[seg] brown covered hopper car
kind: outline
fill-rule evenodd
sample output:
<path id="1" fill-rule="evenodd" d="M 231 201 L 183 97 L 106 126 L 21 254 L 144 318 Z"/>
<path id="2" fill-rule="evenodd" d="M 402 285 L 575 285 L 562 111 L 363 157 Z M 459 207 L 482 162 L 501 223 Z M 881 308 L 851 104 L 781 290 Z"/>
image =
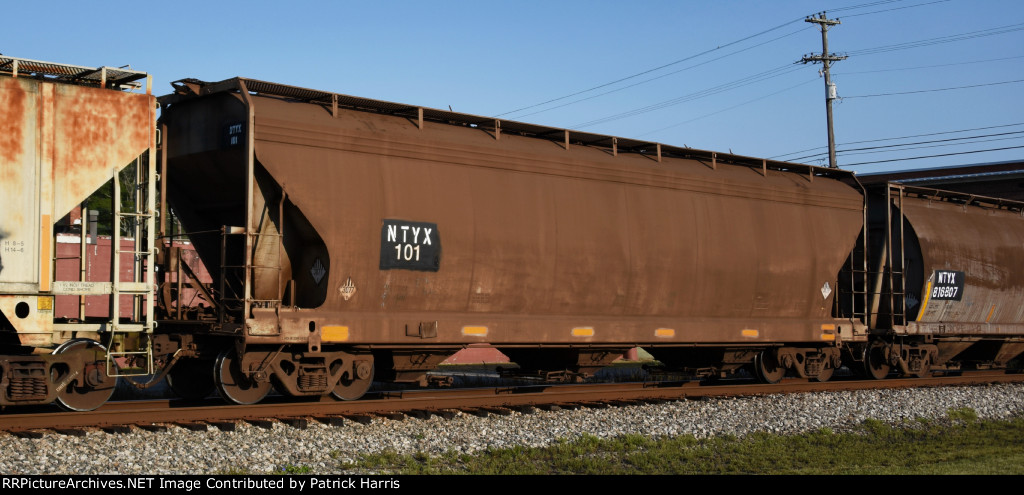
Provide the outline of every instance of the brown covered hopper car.
<path id="1" fill-rule="evenodd" d="M 854 310 L 852 314 L 870 325 L 877 334 L 868 345 L 858 347 L 867 375 L 883 379 L 893 368 L 907 375 L 923 376 L 933 369 L 956 370 L 971 368 L 1006 367 L 1024 351 L 1024 204 L 995 198 L 883 183 L 869 186 L 867 198 L 869 216 L 870 264 L 874 269 L 866 278 L 869 298 L 863 306 L 869 308 L 866 314 Z"/>
<path id="2" fill-rule="evenodd" d="M 523 372 L 576 378 L 607 364 L 633 345 L 645 345 L 670 366 L 733 369 L 751 361 L 768 343 L 793 342 L 804 372 L 815 377 L 838 364 L 837 342 L 865 333 L 862 325 L 832 316 L 838 274 L 863 227 L 863 197 L 849 173 L 657 145 L 312 91 L 245 79 L 210 84 L 191 80 L 179 81 L 176 94 L 162 98 L 169 200 L 195 245 L 222 290 L 214 310 L 218 322 L 198 333 L 237 339 L 216 366 L 263 367 L 292 394 L 324 393 L 342 374 L 368 386 L 371 374 L 413 382 L 447 356 L 470 343 L 490 343 L 511 357 Z M 269 385 L 254 391 L 221 390 L 237 401 L 257 400 Z"/>

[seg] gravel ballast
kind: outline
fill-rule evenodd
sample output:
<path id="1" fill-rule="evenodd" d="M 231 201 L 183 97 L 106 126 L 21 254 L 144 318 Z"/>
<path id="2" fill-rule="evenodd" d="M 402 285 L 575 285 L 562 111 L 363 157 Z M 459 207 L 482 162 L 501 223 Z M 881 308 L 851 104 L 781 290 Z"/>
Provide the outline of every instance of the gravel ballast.
<path id="1" fill-rule="evenodd" d="M 601 409 L 585 409 L 480 417 L 460 413 L 452 421 L 436 417 L 398 421 L 375 419 L 368 426 L 349 421 L 337 428 L 311 421 L 305 431 L 277 423 L 269 430 L 241 422 L 233 433 L 213 429 L 200 433 L 170 425 L 166 431 L 150 432 L 133 428 L 131 434 L 112 434 L 90 430 L 83 438 L 50 433 L 36 440 L 0 433 L 0 474 L 268 474 L 292 467 L 307 467 L 316 474 L 342 473 L 341 462 L 356 460 L 360 454 L 393 451 L 401 454 L 424 453 L 436 455 L 449 451 L 471 454 L 489 448 L 546 446 L 559 439 L 573 439 L 586 434 L 608 439 L 630 433 L 653 437 L 691 435 L 699 438 L 727 434 L 740 436 L 757 431 L 785 434 L 799 433 L 826 427 L 838 432 L 859 429 L 865 420 L 874 419 L 898 426 L 919 419 L 944 420 L 951 409 L 971 408 L 982 419 L 1007 419 L 1024 413 L 1024 384 L 1005 384 L 984 386 L 812 393 L 735 398 L 713 398 Z"/>

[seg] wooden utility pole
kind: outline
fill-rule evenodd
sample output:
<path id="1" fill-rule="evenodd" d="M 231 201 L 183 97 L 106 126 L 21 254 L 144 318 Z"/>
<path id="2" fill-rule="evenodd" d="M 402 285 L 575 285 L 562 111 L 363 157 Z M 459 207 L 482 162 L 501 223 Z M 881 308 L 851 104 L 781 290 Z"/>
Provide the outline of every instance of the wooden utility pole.
<path id="1" fill-rule="evenodd" d="M 820 62 L 824 64 L 823 73 L 825 81 L 826 99 L 827 124 L 829 155 L 829 163 L 831 168 L 838 168 L 837 164 L 833 126 L 832 101 L 837 98 L 836 86 L 831 82 L 830 71 L 830 64 L 835 61 L 844 60 L 847 56 L 836 56 L 829 53 L 827 32 L 830 27 L 841 23 L 838 18 L 833 20 L 826 18 L 825 12 L 820 12 L 817 17 L 811 16 L 805 19 L 805 22 L 816 23 L 821 27 L 823 51 L 820 55 L 813 54 L 804 56 L 801 60 L 803 64 Z"/>

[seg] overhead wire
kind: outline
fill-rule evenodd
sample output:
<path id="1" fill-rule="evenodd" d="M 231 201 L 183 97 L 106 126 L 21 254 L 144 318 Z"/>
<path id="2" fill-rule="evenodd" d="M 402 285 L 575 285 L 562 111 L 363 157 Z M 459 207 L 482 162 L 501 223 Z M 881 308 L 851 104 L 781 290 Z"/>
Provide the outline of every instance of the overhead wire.
<path id="1" fill-rule="evenodd" d="M 731 89 L 774 77 L 780 74 L 765 76 L 782 68 L 775 68 L 768 71 L 712 88 L 673 99 L 660 102 L 643 107 L 578 124 L 572 127 L 579 128 L 584 128 L 665 108 L 689 101 L 694 99 L 719 93 Z M 1015 80 L 973 85 L 902 92 L 885 93 L 866 95 L 856 95 L 842 97 L 851 99 L 912 94 L 956 90 L 1024 82 L 1024 80 Z M 731 85 L 740 82 L 744 83 L 735 86 Z"/>
<path id="2" fill-rule="evenodd" d="M 848 56 L 861 56 L 929 46 L 1009 33 L 1024 30 L 1024 23 L 1019 23 L 963 33 L 902 43 L 887 45 L 848 52 Z M 853 149 L 837 150 L 837 154 L 853 155 L 873 153 L 893 152 L 936 147 L 971 144 L 1021 138 L 1019 137 L 1005 137 L 1001 138 L 946 144 L 934 144 L 927 146 L 908 147 L 918 143 L 906 143 L 880 147 L 873 151 L 864 150 L 855 153 Z M 1024 80 L 1012 80 L 953 87 L 860 95 L 844 96 L 843 99 L 866 98 L 939 92 L 1020 83 Z M 852 166 L 933 158 L 1017 149 L 1022 147 L 1004 147 L 940 154 L 869 161 L 843 165 Z M 998 126 L 990 126 L 972 129 L 915 135 L 901 138 L 889 138 L 843 143 L 847 145 L 865 142 L 874 142 L 923 136 L 945 134 L 1019 125 L 1024 125 L 1023 123 Z M 1023 58 L 1024 56 L 1014 56 L 986 60 L 910 68 L 891 69 L 891 71 L 950 66 Z M 826 155 L 825 151 L 816 154 L 786 159 L 796 161 Z M 779 158 L 800 153 L 800 151 L 775 156 Z M 961 138 L 952 138 L 948 141 L 972 139 L 971 136 Z M 824 147 L 816 147 L 801 151 L 805 152 Z M 948 140 L 936 140 L 940 143 Z M 900 149 L 882 149 L 884 148 L 902 148 Z M 985 135 L 973 137 L 988 137 Z M 874 71 L 863 71 L 867 73 Z"/>
<path id="3" fill-rule="evenodd" d="M 884 163 L 900 161 L 906 161 L 951 156 L 998 151 L 1024 148 L 1024 145 L 1018 146 L 986 149 L 984 150 L 976 150 L 923 156 L 909 157 L 872 161 L 847 164 L 843 164 L 844 167 L 865 165 L 869 164 Z"/>
<path id="4" fill-rule="evenodd" d="M 1001 128 L 1019 126 L 1024 125 L 1024 121 L 1020 123 L 1005 124 L 964 129 L 948 131 L 918 134 L 903 136 L 853 141 L 838 144 L 838 146 L 897 140 L 941 135 Z M 827 146 L 818 146 L 816 147 L 800 150 L 771 157 L 768 159 L 775 159 L 787 156 L 825 148 Z"/>
<path id="5" fill-rule="evenodd" d="M 896 3 L 903 0 L 880 0 L 876 1 L 870 2 L 851 6 L 833 8 L 831 9 L 827 9 L 827 11 L 832 12 L 838 12 L 850 10 L 854 10 L 862 8 L 872 7 L 877 5 L 881 5 L 893 3 Z"/>
<path id="6" fill-rule="evenodd" d="M 683 103 L 700 97 L 709 96 L 732 88 L 726 88 L 724 89 L 710 92 L 706 94 L 695 93 L 670 100 L 667 100 L 647 106 L 585 122 L 571 126 L 577 128 L 583 128 L 637 115 Z M 894 45 L 888 45 L 876 48 L 886 51 L 893 51 L 899 49 L 913 48 L 919 46 L 927 46 L 922 43 L 936 44 L 975 38 L 977 37 L 994 35 L 1017 30 L 1013 25 L 994 28 L 955 35 Z M 916 7 L 941 3 L 947 0 L 938 0 L 936 1 L 928 2 L 902 7 L 899 9 Z M 945 91 L 951 89 L 963 89 L 968 87 L 960 88 L 947 88 L 932 90 L 923 90 L 917 92 Z M 888 9 L 869 12 L 857 15 L 864 15 L 885 12 L 898 9 Z M 889 96 L 889 94 L 881 94 L 877 95 L 852 96 L 848 98 L 857 98 L 873 96 Z M 871 49 L 860 50 L 860 53 L 868 54 Z M 679 123 L 668 127 L 674 127 L 683 123 Z M 987 85 L 1001 84 L 1005 83 L 991 83 Z M 910 94 L 911 92 L 892 94 Z M 1020 29 L 1024 29 L 1024 24 L 1022 24 Z M 758 75 L 748 77 L 757 77 L 762 74 Z M 765 80 L 771 77 L 764 77 Z"/>
<path id="7" fill-rule="evenodd" d="M 637 86 L 673 75 L 735 55 L 801 32 L 812 27 L 806 27 L 764 42 L 738 50 L 721 56 L 680 69 L 637 82 L 629 85 L 616 88 L 611 90 L 540 110 L 516 116 L 517 119 L 542 113 L 603 96 Z"/>
<path id="8" fill-rule="evenodd" d="M 642 107 L 577 124 L 571 127 L 580 129 L 665 108 L 723 92 L 788 74 L 799 70 L 802 68 L 786 64 L 760 73 L 745 77 L 716 86 L 708 88 L 668 100 L 666 100 Z"/>
<path id="9" fill-rule="evenodd" d="M 868 48 L 846 52 L 847 56 L 854 57 L 921 47 L 979 38 L 1024 30 L 1024 23 L 1015 24 L 958 34 L 920 40 Z"/>
<path id="10" fill-rule="evenodd" d="M 707 50 L 652 68 L 621 78 L 569 94 L 495 115 L 499 117 L 517 113 L 522 111 L 560 101 L 610 86 L 667 68 L 714 52 L 780 29 L 789 25 L 803 21 L 808 16 L 801 17 L 785 22 L 776 26 Z M 900 2 L 901 0 L 881 0 L 854 5 L 829 10 L 833 12 L 847 11 Z M 753 46 L 755 47 L 781 39 L 781 37 Z M 905 7 L 910 8 L 927 4 L 918 4 Z M 878 12 L 870 12 L 857 15 L 864 15 Z M 584 101 L 590 98 L 578 101 Z"/>
<path id="11" fill-rule="evenodd" d="M 846 156 L 898 152 L 912 150 L 935 148 L 953 146 L 962 146 L 968 144 L 972 144 L 1012 140 L 1024 139 L 1024 136 L 1012 136 L 1010 137 L 1005 137 L 989 139 L 979 139 L 953 143 L 948 142 L 946 143 L 934 144 L 919 146 L 910 146 L 895 150 L 891 149 L 879 149 L 868 151 L 857 151 L 845 150 L 842 155 Z"/>
<path id="12" fill-rule="evenodd" d="M 799 18 L 779 25 L 771 28 L 719 46 L 682 58 L 666 64 L 639 72 L 631 75 L 563 96 L 498 114 L 495 116 L 502 116 L 517 113 L 521 111 L 549 104 L 610 86 L 670 67 L 728 47 L 779 29 L 802 20 L 804 18 Z"/>
<path id="13" fill-rule="evenodd" d="M 840 99 L 864 98 L 915 94 L 956 90 L 992 86 L 998 85 L 1011 84 L 1024 82 L 1024 78 L 1019 80 L 1015 80 L 978 84 L 954 87 L 898 92 L 863 95 L 844 96 Z"/>
<path id="14" fill-rule="evenodd" d="M 743 106 L 786 92 L 813 82 L 817 81 L 817 78 L 814 78 L 766 95 L 746 101 L 742 103 L 723 109 L 709 113 L 681 122 L 677 123 L 640 134 L 636 137 L 641 137 L 660 132 L 689 123 Z"/>
<path id="15" fill-rule="evenodd" d="M 990 59 L 950 63 L 944 64 L 938 64 L 922 66 L 905 67 L 860 71 L 849 71 L 833 72 L 832 75 L 837 76 L 854 75 L 885 72 L 893 72 L 934 68 L 968 65 L 1003 61 L 1024 58 L 1024 55 L 1004 57 Z"/>
<path id="16" fill-rule="evenodd" d="M 837 155 L 851 155 L 894 152 L 904 151 L 914 149 L 922 149 L 935 147 L 952 146 L 1023 138 L 1024 131 L 1014 131 L 1016 132 L 998 133 L 934 140 L 859 148 L 837 149 Z M 821 152 L 789 159 L 789 161 L 797 161 L 827 155 L 827 152 Z M 997 137 L 997 139 L 981 139 L 988 137 Z M 998 137 L 998 136 L 1014 136 L 1012 137 Z"/>
<path id="17" fill-rule="evenodd" d="M 861 13 L 846 15 L 843 16 L 844 18 L 857 17 L 861 16 L 900 10 L 922 6 L 934 4 L 939 3 L 943 3 L 951 0 L 934 0 L 934 1 L 918 4 L 887 9 Z"/>
<path id="18" fill-rule="evenodd" d="M 578 124 L 572 127 L 584 128 L 665 108 L 791 73 L 780 66 L 763 72 L 689 94 Z M 939 37 L 862 49 L 847 53 L 853 57 L 935 45 L 1009 33 L 1024 30 L 1024 23 L 1020 23 Z M 800 21 L 802 17 L 740 39 L 651 69 L 567 95 L 498 115 L 506 115 L 564 100 L 610 86 L 670 67 L 785 27 Z M 798 30 L 725 55 L 619 88 L 614 89 L 521 116 L 531 115 L 589 100 L 672 75 L 764 45 L 802 31 Z M 1024 82 L 1024 80 L 1015 80 L 956 87 L 850 96 L 845 98 L 863 98 L 946 91 Z M 813 81 L 807 81 L 730 107 L 645 133 L 645 135 L 661 131 L 723 112 L 779 94 Z M 846 18 L 943 3 L 949 0 L 936 0 L 917 4 L 846 15 Z M 1024 58 L 1024 55 L 985 60 L 909 68 L 893 69 L 898 70 L 952 66 Z M 835 12 L 858 9 L 895 3 L 902 0 L 886 0 L 829 10 Z M 1016 148 L 1011 147 L 938 155 L 931 155 L 925 158 Z M 908 150 L 911 143 L 891 146 Z M 973 138 L 952 138 L 950 142 Z M 853 150 L 844 150 L 850 154 L 858 154 Z M 876 141 L 883 141 L 899 138 L 885 138 Z M 955 144 L 972 144 L 969 142 L 959 142 Z M 793 152 L 778 157 L 799 153 Z M 885 161 L 859 163 L 881 163 Z M 932 133 L 927 135 L 935 135 L 944 133 Z M 883 71 L 864 71 L 863 73 Z M 991 126 L 980 129 L 1000 127 Z"/>

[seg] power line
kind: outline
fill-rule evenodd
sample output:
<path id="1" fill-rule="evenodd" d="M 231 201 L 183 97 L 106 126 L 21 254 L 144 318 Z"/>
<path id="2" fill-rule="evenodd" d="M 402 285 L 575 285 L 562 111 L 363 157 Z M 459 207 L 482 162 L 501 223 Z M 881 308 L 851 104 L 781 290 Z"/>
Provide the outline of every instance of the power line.
<path id="1" fill-rule="evenodd" d="M 895 44 L 857 50 L 848 52 L 848 56 L 861 56 L 920 47 L 935 45 L 1008 33 L 1017 31 L 1024 30 L 1024 23 L 1009 25 L 964 33 Z"/>
<path id="2" fill-rule="evenodd" d="M 668 63 L 583 90 L 566 95 L 498 114 L 496 116 L 503 116 L 538 107 L 587 93 L 610 86 L 678 64 L 746 41 L 804 20 L 807 16 L 803 16 L 776 26 L 742 38 Z M 854 10 L 899 2 L 904 0 L 881 0 L 832 9 L 830 10 L 835 12 Z M 851 16 L 872 14 L 896 9 L 889 9 L 859 14 L 851 14 Z M 932 4 L 942 0 L 932 2 L 913 5 L 899 8 L 909 8 Z M 783 38 L 781 37 L 754 46 L 759 46 Z"/>
<path id="3" fill-rule="evenodd" d="M 923 6 L 930 5 L 938 3 L 943 3 L 951 0 L 936 0 L 934 1 L 912 5 L 874 11 L 847 15 L 843 17 L 848 18 L 887 12 Z"/>
<path id="4" fill-rule="evenodd" d="M 683 96 L 582 123 L 572 127 L 581 128 L 642 114 L 758 82 L 789 73 L 768 71 Z M 622 78 L 561 97 L 501 114 L 506 115 L 564 100 L 605 88 L 691 60 L 783 28 L 798 21 L 793 20 L 711 49 Z M 940 37 L 858 50 L 853 55 L 866 55 L 972 39 L 1024 30 L 1024 23 L 1021 23 Z M 517 117 L 528 116 L 600 97 L 672 75 L 770 43 L 802 31 L 798 30 L 721 56 L 710 60 L 618 88 L 613 89 Z M 1011 83 L 1011 81 L 980 85 L 875 95 L 856 95 L 851 98 L 882 96 L 961 89 Z M 938 0 L 906 6 L 848 15 L 846 17 L 874 14 L 942 3 L 948 0 Z M 653 131 L 657 132 L 735 108 L 786 91 L 782 90 L 722 110 Z M 895 3 L 901 0 L 887 0 L 867 3 L 831 10 L 833 12 L 865 8 Z M 1024 58 L 1021 56 L 990 60 L 995 61 L 1006 59 Z M 979 63 L 983 61 L 963 63 Z"/>
<path id="5" fill-rule="evenodd" d="M 935 140 L 870 147 L 842 149 L 837 152 L 843 156 L 852 155 L 878 153 L 887 153 L 903 151 L 914 149 L 921 149 L 934 147 L 953 146 L 958 146 L 966 144 L 970 144 L 1022 138 L 1019 134 L 1024 134 L 1024 130 L 1015 132 L 999 133 Z M 809 155 L 793 158 L 788 160 L 797 162 L 801 160 L 814 158 L 825 154 L 820 152 Z M 996 139 L 991 139 L 974 141 L 967 141 L 984 138 L 999 136 L 1015 136 L 1013 137 L 1004 137 Z M 953 141 L 966 141 L 966 142 L 958 142 L 954 143 Z M 935 143 L 946 143 L 944 144 L 933 144 Z M 929 145 L 927 146 L 916 146 L 918 145 Z"/>
<path id="6" fill-rule="evenodd" d="M 920 46 L 924 43 L 938 44 L 934 41 L 939 39 L 943 43 L 973 38 L 981 36 L 986 36 L 1024 29 L 1024 22 L 1023 24 L 1006 26 L 938 38 L 885 46 L 862 50 L 854 53 L 865 53 L 872 50 L 881 50 L 890 51 Z M 713 91 L 717 87 L 704 91 L 710 91 L 705 94 L 701 93 L 695 93 L 670 100 L 667 100 L 632 110 L 612 115 L 575 125 L 574 128 L 582 128 L 633 116 L 674 105 L 699 97 L 708 96 L 731 88 L 726 88 Z M 764 76 L 764 73 L 749 77 Z M 845 97 L 846 98 L 854 98 L 863 96 Z M 742 80 L 727 84 L 737 83 Z M 790 24 L 791 22 L 778 27 Z M 755 80 L 750 82 L 759 82 Z M 765 77 L 761 80 L 769 78 Z"/>
<path id="7" fill-rule="evenodd" d="M 925 69 L 975 64 L 1010 60 L 1024 58 L 1024 54 L 1017 56 L 1013 56 L 990 59 L 950 63 L 946 64 L 939 64 L 923 66 L 907 67 L 861 71 L 839 72 L 833 74 L 835 75 L 853 75 L 875 73 Z"/>
<path id="8" fill-rule="evenodd" d="M 776 30 L 800 21 L 803 18 L 800 18 L 745 37 L 714 48 L 703 51 L 663 65 L 636 73 L 622 78 L 567 95 L 499 114 L 495 116 L 501 116 L 519 112 L 528 109 L 533 108 L 569 98 L 593 91 L 616 84 L 678 64 L 719 50 Z"/>
<path id="9" fill-rule="evenodd" d="M 1024 125 L 1024 121 L 1020 123 L 1006 124 L 973 128 L 919 134 L 885 138 L 879 138 L 839 143 L 838 146 L 843 146 L 855 144 L 878 142 L 924 137 L 975 131 L 1001 128 L 1019 126 Z M 787 156 L 823 148 L 820 146 L 810 148 L 787 153 L 770 157 L 768 159 L 775 159 Z"/>
<path id="10" fill-rule="evenodd" d="M 846 151 L 842 152 L 843 156 L 899 152 L 911 150 L 945 147 L 954 146 L 961 146 L 969 144 L 973 144 L 1011 140 L 1018 140 L 1024 138 L 1024 136 L 1012 136 L 990 139 L 982 139 L 953 143 L 933 144 L 922 146 L 913 146 L 895 150 L 890 149 L 869 151 Z"/>
<path id="11" fill-rule="evenodd" d="M 994 129 L 1024 125 L 1024 122 L 1020 123 L 1006 124 L 1001 125 L 989 126 L 957 130 L 911 135 L 899 137 L 883 138 L 868 140 L 853 141 L 845 143 L 842 145 L 869 143 L 867 142 L 877 142 L 901 139 L 905 139 L 957 133 L 962 132 L 968 132 L 982 130 Z"/>
<path id="12" fill-rule="evenodd" d="M 738 87 L 758 82 L 789 73 L 790 72 L 777 73 L 782 67 L 777 68 L 711 88 L 672 99 L 612 115 L 575 125 L 574 128 L 583 128 L 629 117 L 672 106 L 699 98 L 712 95 Z M 842 98 L 860 98 L 944 91 L 1013 83 L 1024 82 L 1024 80 L 1018 80 L 948 88 L 944 88 L 880 94 L 847 96 Z"/>
<path id="13" fill-rule="evenodd" d="M 673 75 L 732 56 L 764 45 L 801 32 L 809 28 L 805 27 L 798 30 L 767 41 L 738 50 L 734 52 L 680 69 L 637 82 L 629 85 L 617 88 L 601 93 L 582 98 L 558 105 L 528 113 L 520 115 L 514 118 L 520 119 L 553 110 L 596 98 L 627 89 L 660 79 Z"/>
<path id="14" fill-rule="evenodd" d="M 1004 136 L 1024 134 L 1024 131 L 1013 131 L 1011 132 L 997 133 L 951 138 L 935 140 L 931 140 L 907 143 L 888 145 L 846 149 L 842 150 L 845 153 L 854 151 L 875 150 L 898 147 L 909 146 L 913 146 L 923 144 L 944 143 L 990 137 Z"/>
<path id="15" fill-rule="evenodd" d="M 854 10 L 862 8 L 872 7 L 877 5 L 881 5 L 898 2 L 903 0 L 879 0 L 875 1 L 846 7 L 840 7 L 832 9 L 827 9 L 827 11 L 837 12 L 849 10 Z"/>
<path id="16" fill-rule="evenodd" d="M 737 108 L 761 100 L 765 99 L 810 83 L 814 82 L 818 79 L 816 78 L 786 88 L 739 104 L 681 122 L 657 129 L 639 135 L 636 137 L 640 137 L 652 134 L 692 122 Z"/>
<path id="17" fill-rule="evenodd" d="M 892 159 L 846 164 L 843 166 L 856 166 L 869 164 L 893 162 L 896 161 L 905 161 L 950 156 L 989 152 L 1024 148 L 1024 144 L 1023 146 L 1018 146 L 969 151 L 932 155 L 912 157 Z"/>
<path id="18" fill-rule="evenodd" d="M 1019 80 L 996 82 L 973 85 L 923 90 L 876 94 L 862 95 L 848 96 L 842 97 L 842 99 L 863 98 L 900 95 L 947 91 L 990 86 L 1024 82 L 1024 78 Z"/>
<path id="19" fill-rule="evenodd" d="M 668 100 L 663 101 L 642 107 L 578 124 L 570 127 L 579 129 L 620 119 L 630 117 L 676 105 L 751 84 L 794 72 L 800 69 L 787 64 L 756 74 L 713 87 L 704 89 L 699 91 Z"/>
<path id="20" fill-rule="evenodd" d="M 847 75 L 908 70 L 913 70 L 973 64 L 1003 61 L 1024 58 L 1024 54 L 1019 56 L 1003 57 L 998 58 L 922 66 L 866 71 L 843 72 L 835 73 L 835 75 Z M 638 136 L 645 136 L 669 129 L 742 106 L 798 87 L 807 83 L 805 82 L 749 101 L 691 119 L 647 132 Z M 869 142 L 882 141 L 944 134 L 1001 127 L 1005 126 L 991 126 L 981 128 L 942 132 L 893 138 L 884 138 L 875 140 L 857 141 L 838 144 L 839 146 Z M 815 147 L 770 157 L 773 159 L 814 150 L 822 147 Z M 938 0 L 938 1 L 904 7 L 900 7 L 899 9 L 944 2 L 950 0 Z M 869 13 L 885 12 L 883 10 Z M 891 2 L 878 2 L 882 4 Z M 1020 124 L 1008 124 L 1012 125 L 1022 125 Z"/>

